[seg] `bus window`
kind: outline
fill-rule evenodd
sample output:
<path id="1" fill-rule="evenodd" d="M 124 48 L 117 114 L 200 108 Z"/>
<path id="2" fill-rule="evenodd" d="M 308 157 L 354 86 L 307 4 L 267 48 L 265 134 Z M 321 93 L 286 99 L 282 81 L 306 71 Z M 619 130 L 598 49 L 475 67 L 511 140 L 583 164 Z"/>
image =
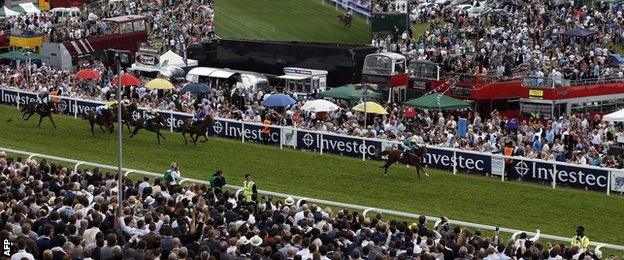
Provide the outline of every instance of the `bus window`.
<path id="1" fill-rule="evenodd" d="M 373 74 L 390 75 L 391 71 L 392 62 L 390 58 L 388 57 L 383 56 L 379 55 L 368 55 L 365 60 L 364 73 L 367 74 Z"/>
<path id="2" fill-rule="evenodd" d="M 405 72 L 405 64 L 404 66 L 405 60 L 397 60 L 395 64 L 395 74 L 404 74 Z"/>
<path id="3" fill-rule="evenodd" d="M 119 27 L 117 23 L 107 23 L 108 27 L 106 30 L 106 34 L 108 35 L 113 34 L 119 34 Z"/>
<path id="4" fill-rule="evenodd" d="M 122 24 L 122 28 L 121 33 L 129 33 L 133 32 L 133 27 L 131 26 L 133 26 L 131 22 L 127 22 Z"/>
<path id="5" fill-rule="evenodd" d="M 133 24 L 134 31 L 140 31 L 145 30 L 145 24 L 144 20 L 136 20 L 138 21 L 134 21 Z"/>

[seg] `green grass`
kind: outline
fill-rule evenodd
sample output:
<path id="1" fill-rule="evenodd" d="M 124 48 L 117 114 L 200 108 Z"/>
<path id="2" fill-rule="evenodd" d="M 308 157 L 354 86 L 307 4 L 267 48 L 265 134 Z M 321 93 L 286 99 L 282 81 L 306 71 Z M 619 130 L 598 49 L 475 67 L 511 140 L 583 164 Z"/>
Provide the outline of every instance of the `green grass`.
<path id="1" fill-rule="evenodd" d="M 215 32 L 220 37 L 225 38 L 288 41 L 370 44 L 370 25 L 360 16 L 355 15 L 351 28 L 346 28 L 339 24 L 337 16 L 343 14 L 344 10 L 336 8 L 319 0 L 217 0 L 215 4 Z"/>
<path id="2" fill-rule="evenodd" d="M 515 181 L 502 182 L 498 179 L 466 174 L 453 175 L 445 171 L 430 169 L 431 178 L 419 181 L 413 168 L 393 166 L 385 178 L 378 167 L 382 164 L 376 161 L 363 162 L 359 159 L 332 155 L 298 151 L 249 143 L 243 144 L 235 140 L 211 138 L 208 143 L 196 146 L 185 146 L 179 134 L 166 133 L 167 140 L 158 146 L 153 133 L 141 132 L 133 139 L 129 139 L 125 130 L 124 167 L 163 173 L 172 160 L 180 165 L 183 176 L 206 180 L 216 169 L 224 169 L 229 184 L 241 185 L 243 174 L 252 173 L 259 188 L 310 197 L 437 216 L 443 215 L 454 219 L 526 230 L 542 229 L 542 233 L 571 237 L 577 225 L 584 225 L 591 240 L 619 244 L 624 244 L 621 228 L 624 224 L 624 197 L 574 189 L 561 188 L 553 189 L 549 186 Z M 53 129 L 48 121 L 41 127 L 36 126 L 36 120 L 21 121 L 15 108 L 0 105 L 0 146 L 113 165 L 116 161 L 116 136 L 96 132 L 96 137 L 91 137 L 87 122 L 63 116 L 55 116 L 58 129 Z"/>

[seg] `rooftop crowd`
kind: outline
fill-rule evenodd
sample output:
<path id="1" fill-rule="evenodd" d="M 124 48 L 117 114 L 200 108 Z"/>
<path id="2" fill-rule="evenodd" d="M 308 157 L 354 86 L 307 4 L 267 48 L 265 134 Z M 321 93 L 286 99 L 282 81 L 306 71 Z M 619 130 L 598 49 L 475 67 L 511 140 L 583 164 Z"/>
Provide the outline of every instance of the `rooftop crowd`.
<path id="1" fill-rule="evenodd" d="M 160 43 L 163 48 L 173 49 L 180 48 L 179 38 L 182 34 L 187 44 L 196 43 L 209 40 L 213 35 L 213 2 L 209 0 L 180 0 L 156 1 L 146 1 L 130 0 L 126 1 L 103 1 L 98 5 L 83 5 L 79 11 L 65 12 L 42 12 L 38 14 L 23 14 L 19 16 L 6 17 L 0 21 L 1 32 L 13 35 L 32 34 L 32 33 L 44 35 L 53 42 L 63 42 L 86 38 L 93 36 L 110 34 L 116 32 L 118 28 L 111 28 L 115 24 L 105 22 L 106 18 L 128 15 L 142 15 L 147 17 L 147 26 L 150 30 L 150 40 L 153 44 Z"/>
<path id="2" fill-rule="evenodd" d="M 624 76 L 619 68 L 611 68 L 605 62 L 608 55 L 615 53 L 610 45 L 622 43 L 623 26 L 622 10 L 601 1 L 596 1 L 593 7 L 585 5 L 585 1 L 552 1 L 548 0 L 530 1 L 513 0 L 515 1 L 477 1 L 477 6 L 486 5 L 493 10 L 469 17 L 468 8 L 460 8 L 456 5 L 432 4 L 418 9 L 414 4 L 410 8 L 410 16 L 414 25 L 421 27 L 421 23 L 428 22 L 429 26 L 422 35 L 412 35 L 412 30 L 395 32 L 387 37 L 378 36 L 373 39 L 372 45 L 388 51 L 403 53 L 411 59 L 432 61 L 442 65 L 442 70 L 447 73 L 487 74 L 503 78 L 525 75 L 548 77 L 560 82 L 564 79 L 573 80 L 601 77 L 620 77 Z M 590 31 L 591 36 L 568 35 L 564 32 L 575 28 Z M 472 1 L 460 1 L 471 5 Z"/>
<path id="3" fill-rule="evenodd" d="M 589 246 L 589 239 L 580 226 L 571 243 L 544 244 L 539 241 L 539 234 L 531 238 L 524 233 L 510 239 L 497 233 L 491 237 L 486 237 L 479 231 L 451 224 L 445 219 L 432 225 L 423 216 L 414 223 L 384 218 L 381 214 L 371 217 L 347 210 L 337 211 L 304 201 L 297 202 L 291 197 L 281 199 L 259 196 L 254 188 L 238 194 L 223 188 L 226 179 L 221 171 L 217 172 L 214 186 L 198 185 L 184 186 L 178 185 L 175 178 L 144 178 L 136 181 L 126 178 L 120 186 L 113 174 L 96 168 L 73 170 L 62 165 L 45 161 L 26 160 L 0 153 L 0 239 L 9 239 L 11 259 L 102 259 L 301 259 L 467 259 L 602 259 L 602 252 Z M 170 171 L 177 171 L 180 177 L 177 165 L 173 164 Z M 123 197 L 120 202 L 118 193 L 121 189 Z"/>

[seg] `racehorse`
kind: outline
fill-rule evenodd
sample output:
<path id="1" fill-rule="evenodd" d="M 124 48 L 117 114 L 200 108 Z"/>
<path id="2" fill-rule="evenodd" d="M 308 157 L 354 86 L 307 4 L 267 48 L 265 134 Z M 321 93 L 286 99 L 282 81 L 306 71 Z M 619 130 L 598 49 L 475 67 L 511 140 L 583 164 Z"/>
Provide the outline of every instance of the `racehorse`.
<path id="1" fill-rule="evenodd" d="M 163 140 L 166 140 L 164 135 L 160 132 L 161 126 L 163 126 L 165 121 L 161 116 L 157 116 L 155 117 L 154 117 L 150 120 L 146 120 L 143 118 L 141 118 L 135 121 L 134 126 L 135 127 L 132 133 L 129 138 L 131 139 L 133 136 L 137 134 L 140 129 L 145 129 L 148 131 L 156 133 L 158 142 L 159 145 L 161 136 Z"/>
<path id="2" fill-rule="evenodd" d="M 46 104 L 42 104 L 41 108 L 37 106 L 37 102 L 30 102 L 25 106 L 21 108 L 22 116 L 20 117 L 26 121 L 29 120 L 32 115 L 36 113 L 40 116 L 38 126 L 41 126 L 42 121 L 44 117 L 49 117 L 50 120 L 55 129 L 56 128 L 55 124 L 52 118 L 52 114 L 53 106 L 51 103 Z"/>
<path id="3" fill-rule="evenodd" d="M 212 125 L 214 121 L 211 116 L 206 116 L 203 121 L 199 122 L 194 126 L 191 118 L 184 120 L 182 125 L 179 129 L 183 136 L 185 141 L 185 146 L 188 142 L 186 135 L 188 133 L 194 145 L 195 145 L 199 137 L 202 136 L 204 137 L 204 140 L 200 142 L 208 142 L 207 133 L 207 129 Z M 195 135 L 195 138 L 192 136 Z"/>
<path id="4" fill-rule="evenodd" d="M 350 27 L 352 22 L 352 16 L 346 15 L 338 15 L 339 21 L 339 23 L 343 25 L 345 27 Z"/>
<path id="5" fill-rule="evenodd" d="M 416 167 L 417 172 L 419 180 L 421 179 L 420 170 L 429 178 L 429 175 L 424 169 L 421 165 L 423 156 L 426 154 L 426 146 L 420 146 L 414 149 L 411 153 L 407 153 L 403 155 L 403 151 L 396 149 L 381 152 L 379 155 L 382 156 L 387 156 L 386 162 L 384 166 L 380 167 L 384 169 L 384 175 L 387 176 L 387 171 L 390 166 L 395 163 L 399 162 L 403 164 L 410 165 Z"/>
<path id="6" fill-rule="evenodd" d="M 131 127 L 129 127 L 135 123 L 135 118 L 134 120 L 133 114 L 138 108 L 137 104 L 134 102 L 126 106 L 122 106 L 122 125 L 126 125 L 129 132 L 130 133 L 132 132 Z M 112 121 L 114 121 L 117 119 L 115 118 L 114 117 L 115 120 Z"/>
<path id="7" fill-rule="evenodd" d="M 95 136 L 94 131 L 94 126 L 95 124 L 99 125 L 99 126 L 103 133 L 106 131 L 102 128 L 104 127 L 108 128 L 109 134 L 112 134 L 114 130 L 114 126 L 113 124 L 115 116 L 109 109 L 102 111 L 100 117 L 96 116 L 96 112 L 92 110 L 89 110 L 84 118 L 88 120 L 91 128 L 92 134 L 94 136 Z"/>

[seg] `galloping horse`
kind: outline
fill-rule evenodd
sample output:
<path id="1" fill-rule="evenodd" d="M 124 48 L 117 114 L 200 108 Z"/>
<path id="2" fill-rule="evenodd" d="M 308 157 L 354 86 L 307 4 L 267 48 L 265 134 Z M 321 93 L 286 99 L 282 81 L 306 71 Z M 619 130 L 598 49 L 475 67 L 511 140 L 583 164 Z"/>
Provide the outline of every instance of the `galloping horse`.
<path id="1" fill-rule="evenodd" d="M 202 136 L 204 137 L 204 140 L 200 142 L 205 142 L 208 140 L 207 135 L 207 129 L 212 125 L 214 121 L 211 116 L 206 116 L 203 121 L 199 122 L 195 125 L 192 124 L 192 119 L 188 119 L 184 120 L 183 124 L 179 129 L 183 136 L 185 141 L 185 146 L 188 142 L 186 135 L 188 133 L 194 145 L 195 145 L 199 137 Z M 195 138 L 192 136 L 195 135 Z"/>
<path id="2" fill-rule="evenodd" d="M 137 134 L 140 129 L 145 129 L 148 131 L 156 133 L 158 142 L 159 145 L 161 136 L 163 140 L 166 140 L 163 134 L 160 132 L 161 126 L 163 126 L 165 121 L 161 116 L 157 116 L 153 118 L 151 119 L 153 120 L 146 120 L 143 118 L 141 118 L 135 121 L 134 126 L 135 127 L 132 133 L 129 138 L 131 139 L 133 136 Z"/>
<path id="3" fill-rule="evenodd" d="M 129 133 L 133 132 L 132 131 L 130 126 L 134 124 L 135 122 L 135 118 L 134 120 L 133 114 L 138 108 L 137 104 L 133 102 L 133 103 L 130 104 L 126 106 L 122 106 L 122 124 L 127 126 Z"/>
<path id="4" fill-rule="evenodd" d="M 94 131 L 94 126 L 95 124 L 99 125 L 99 126 L 103 133 L 105 133 L 104 126 L 108 129 L 109 134 L 112 134 L 114 130 L 114 126 L 113 124 L 115 116 L 113 112 L 109 111 L 111 110 L 109 109 L 102 111 L 100 117 L 96 116 L 96 112 L 92 110 L 89 110 L 84 118 L 88 120 L 91 128 L 92 134 L 94 136 L 95 136 Z"/>
<path id="5" fill-rule="evenodd" d="M 424 169 L 421 165 L 423 156 L 426 154 L 426 146 L 420 146 L 412 151 L 411 153 L 407 153 L 404 155 L 402 155 L 403 151 L 396 149 L 381 152 L 380 156 L 387 156 L 386 162 L 384 166 L 380 167 L 384 169 L 384 175 L 388 176 L 387 175 L 387 171 L 390 166 L 395 163 L 399 162 L 403 164 L 410 165 L 416 167 L 417 172 L 419 180 L 421 179 L 420 172 L 421 170 L 428 178 L 429 175 Z"/>
<path id="6" fill-rule="evenodd" d="M 55 129 L 56 128 L 55 124 L 52 118 L 52 115 L 53 105 L 50 103 L 43 105 L 40 107 L 37 106 L 37 102 L 30 102 L 25 106 L 21 108 L 22 116 L 21 116 L 25 121 L 29 120 L 32 115 L 36 113 L 40 116 L 38 126 L 41 126 L 42 121 L 44 117 L 49 117 L 50 120 Z"/>
<path id="7" fill-rule="evenodd" d="M 338 15 L 339 19 L 339 23 L 343 25 L 345 27 L 351 27 L 352 20 L 352 16 L 346 15 Z"/>

